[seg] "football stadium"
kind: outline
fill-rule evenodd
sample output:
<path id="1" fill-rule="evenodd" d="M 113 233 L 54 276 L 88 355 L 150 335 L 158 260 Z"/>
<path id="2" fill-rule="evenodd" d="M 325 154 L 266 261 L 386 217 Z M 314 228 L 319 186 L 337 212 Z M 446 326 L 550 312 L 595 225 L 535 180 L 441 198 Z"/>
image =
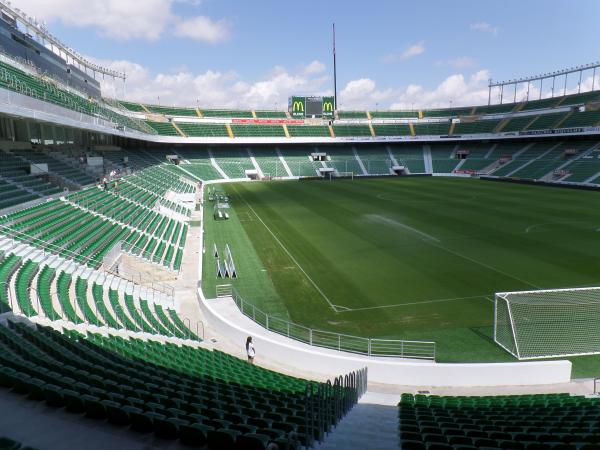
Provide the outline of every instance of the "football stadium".
<path id="1" fill-rule="evenodd" d="M 600 281 L 600 63 L 564 64 L 560 50 L 544 61 L 546 73 L 513 78 L 528 60 L 502 60 L 506 81 L 474 77 L 479 92 L 450 91 L 448 103 L 435 101 L 420 87 L 408 87 L 417 95 L 401 104 L 388 101 L 393 90 L 350 92 L 366 78 L 338 86 L 338 69 L 335 26 L 326 30 L 328 65 L 315 60 L 277 92 L 281 102 L 251 100 L 245 94 L 268 89 L 268 81 L 250 85 L 229 72 L 225 89 L 216 82 L 210 102 L 186 92 L 185 76 L 146 78 L 79 51 L 77 39 L 64 44 L 38 15 L 54 18 L 45 2 L 0 3 L 0 450 L 123 449 L 296 450 L 304 449 L 519 450 L 600 450 Z M 220 43 L 211 33 L 232 24 L 200 16 L 189 20 L 161 7 L 205 8 L 205 2 L 152 1 L 158 14 L 167 17 L 177 37 Z M 98 40 L 122 39 L 114 55 L 138 50 L 125 35 L 139 25 L 133 20 L 98 34 Z M 477 63 L 465 57 L 410 72 L 413 80 Z M 384 57 L 381 64 L 401 64 L 424 53 L 428 39 Z M 465 27 L 501 44 L 503 28 L 479 21 Z M 72 36 L 69 26 L 93 30 L 95 25 L 73 17 L 54 22 L 61 36 Z M 175 56 L 157 43 L 150 59 L 158 65 Z M 150 92 L 159 80 L 174 97 L 163 97 Z M 240 56 L 240 64 L 259 65 L 260 60 Z M 473 36 L 464 51 L 482 44 Z M 147 30 L 153 43 L 162 30 Z M 273 77 L 291 76 L 279 67 Z"/>

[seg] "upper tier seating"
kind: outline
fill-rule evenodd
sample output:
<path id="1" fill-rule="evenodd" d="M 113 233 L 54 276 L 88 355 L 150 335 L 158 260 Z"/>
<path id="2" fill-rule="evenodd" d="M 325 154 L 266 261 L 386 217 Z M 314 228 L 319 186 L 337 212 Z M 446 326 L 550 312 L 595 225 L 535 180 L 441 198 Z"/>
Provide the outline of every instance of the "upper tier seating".
<path id="1" fill-rule="evenodd" d="M 250 119 L 253 118 L 252 111 L 246 110 L 222 110 L 213 109 L 209 110 L 202 110 L 201 113 L 203 117 L 207 117 L 222 118 L 222 117 L 229 118 L 246 118 Z"/>
<path id="2" fill-rule="evenodd" d="M 263 111 L 257 110 L 256 112 L 255 110 L 256 117 L 260 119 L 264 118 L 269 119 L 286 119 L 287 117 L 286 112 L 284 111 L 267 111 L 269 110 Z"/>
<path id="3" fill-rule="evenodd" d="M 193 137 L 229 137 L 228 132 L 226 126 L 222 124 L 194 123 L 190 123 L 178 122 L 178 126 L 186 136 Z"/>
<path id="4" fill-rule="evenodd" d="M 448 135 L 450 130 L 450 122 L 440 122 L 438 123 L 417 123 L 413 124 L 416 135 Z"/>
<path id="5" fill-rule="evenodd" d="M 153 105 L 146 105 L 146 108 L 153 113 L 157 113 L 162 114 L 169 116 L 185 116 L 198 117 L 196 110 L 192 108 L 169 107 Z"/>
<path id="6" fill-rule="evenodd" d="M 367 119 L 367 112 L 365 111 L 338 111 L 337 115 L 339 119 Z"/>
<path id="7" fill-rule="evenodd" d="M 353 136 L 371 136 L 370 128 L 366 125 L 333 125 L 334 133 L 336 137 Z"/>
<path id="8" fill-rule="evenodd" d="M 144 126 L 142 122 L 132 119 L 125 115 L 116 112 L 107 106 L 60 88 L 52 82 L 27 73 L 0 60 L 0 87 L 18 92 L 48 102 L 92 116 L 97 116 L 131 129 L 147 133 L 151 131 L 148 127 Z"/>
<path id="9" fill-rule="evenodd" d="M 232 124 L 231 128 L 235 137 L 285 137 L 285 133 L 283 127 L 280 125 L 242 125 Z"/>
<path id="10" fill-rule="evenodd" d="M 458 107 L 460 108 L 436 109 L 430 109 L 422 111 L 423 117 L 444 117 L 457 116 L 470 115 L 474 107 Z"/>
<path id="11" fill-rule="evenodd" d="M 470 122 L 464 123 L 466 122 L 457 123 L 454 128 L 453 133 L 455 135 L 467 134 L 482 133 L 492 133 L 500 123 L 500 120 L 496 119 L 497 120 L 481 120 Z"/>
<path id="12" fill-rule="evenodd" d="M 122 107 L 129 111 L 135 112 L 139 112 L 143 113 L 147 111 L 142 107 L 142 105 L 138 103 L 136 103 L 123 101 L 119 101 Z"/>
<path id="13" fill-rule="evenodd" d="M 388 125 L 372 125 L 376 136 L 407 136 L 411 134 L 410 128 L 408 124 L 392 124 Z"/>
<path id="14" fill-rule="evenodd" d="M 162 122 L 146 121 L 147 125 L 154 129 L 157 133 L 161 135 L 172 136 L 180 136 L 180 135 L 171 122 Z"/>
<path id="15" fill-rule="evenodd" d="M 291 137 L 330 137 L 330 133 L 327 126 L 296 125 L 287 125 L 288 130 Z"/>

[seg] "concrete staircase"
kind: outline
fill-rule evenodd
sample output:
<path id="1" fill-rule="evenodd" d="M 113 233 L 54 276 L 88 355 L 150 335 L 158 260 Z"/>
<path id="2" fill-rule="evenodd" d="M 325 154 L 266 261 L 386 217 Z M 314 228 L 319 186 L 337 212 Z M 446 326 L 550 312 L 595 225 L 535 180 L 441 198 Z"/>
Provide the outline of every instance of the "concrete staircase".
<path id="1" fill-rule="evenodd" d="M 348 414 L 326 438 L 322 444 L 317 444 L 314 449 L 321 450 L 387 450 L 399 448 L 398 425 L 398 411 L 397 404 L 400 399 L 399 395 L 382 394 L 367 392 L 359 401 Z"/>

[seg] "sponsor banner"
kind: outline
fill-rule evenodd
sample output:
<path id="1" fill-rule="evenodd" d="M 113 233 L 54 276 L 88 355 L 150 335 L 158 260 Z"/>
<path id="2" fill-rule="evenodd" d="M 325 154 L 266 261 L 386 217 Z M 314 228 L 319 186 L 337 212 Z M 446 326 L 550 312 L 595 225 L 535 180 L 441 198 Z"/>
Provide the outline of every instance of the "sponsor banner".
<path id="1" fill-rule="evenodd" d="M 284 119 L 234 119 L 230 120 L 232 124 L 304 124 L 304 120 Z"/>
<path id="2" fill-rule="evenodd" d="M 579 133 L 583 133 L 586 129 L 582 127 L 576 127 L 574 128 L 550 129 L 542 130 L 520 131 L 519 134 L 523 136 L 528 135 L 533 135 L 554 134 L 562 134 Z"/>
<path id="3" fill-rule="evenodd" d="M 458 174 L 462 174 L 475 175 L 476 173 L 476 171 L 475 170 L 465 169 L 457 169 L 459 170 L 454 170 L 454 173 Z"/>
<path id="4" fill-rule="evenodd" d="M 326 119 L 330 119 L 333 118 L 334 112 L 334 104 L 335 106 L 334 97 L 332 96 L 322 97 L 322 117 Z"/>
<path id="5" fill-rule="evenodd" d="M 290 107 L 289 109 L 293 118 L 305 118 L 306 114 L 306 97 L 301 97 L 294 96 L 290 98 Z"/>

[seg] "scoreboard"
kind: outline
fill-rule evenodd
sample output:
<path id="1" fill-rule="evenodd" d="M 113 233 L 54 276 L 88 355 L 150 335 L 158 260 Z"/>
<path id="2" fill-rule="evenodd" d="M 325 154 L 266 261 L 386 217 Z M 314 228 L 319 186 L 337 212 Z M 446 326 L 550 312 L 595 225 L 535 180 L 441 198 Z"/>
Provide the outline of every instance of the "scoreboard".
<path id="1" fill-rule="evenodd" d="M 335 102 L 333 96 L 321 97 L 323 96 L 291 96 L 288 101 L 288 110 L 292 117 L 297 119 L 312 118 L 317 118 L 332 119 L 334 114 L 334 108 Z"/>

